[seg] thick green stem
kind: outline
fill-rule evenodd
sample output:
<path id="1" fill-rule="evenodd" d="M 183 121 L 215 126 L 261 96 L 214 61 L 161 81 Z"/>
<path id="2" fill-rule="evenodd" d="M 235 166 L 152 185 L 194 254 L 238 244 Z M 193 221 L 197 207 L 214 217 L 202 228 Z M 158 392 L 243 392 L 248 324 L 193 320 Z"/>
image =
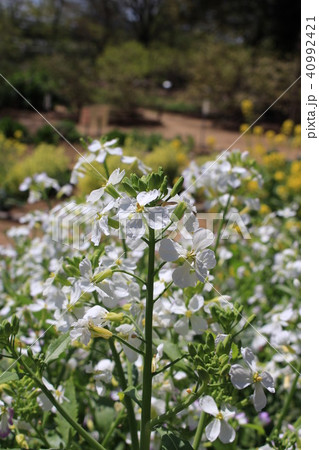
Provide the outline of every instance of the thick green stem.
<path id="1" fill-rule="evenodd" d="M 151 430 L 150 426 L 151 412 L 152 382 L 152 364 L 153 352 L 152 335 L 153 305 L 154 275 L 155 251 L 155 234 L 153 229 L 149 227 L 149 244 L 148 267 L 147 296 L 146 302 L 145 323 L 145 352 L 143 372 L 143 391 L 142 406 L 141 429 L 141 435 L 140 450 L 149 450 L 150 446 L 150 440 Z"/>
<path id="2" fill-rule="evenodd" d="M 92 449 L 101 450 L 105 450 L 105 448 L 99 443 L 79 424 L 72 418 L 56 400 L 50 391 L 46 388 L 42 382 L 34 373 L 28 366 L 24 360 L 22 360 L 22 364 L 25 370 L 34 381 L 41 390 L 55 407 L 57 410 L 64 418 L 88 443 Z"/>
<path id="3" fill-rule="evenodd" d="M 203 410 L 201 413 L 199 422 L 197 428 L 193 443 L 193 449 L 196 450 L 197 450 L 200 444 L 204 428 L 205 424 L 206 414 Z"/>
<path id="4" fill-rule="evenodd" d="M 132 450 L 138 450 L 139 447 L 137 431 L 137 427 L 134 410 L 133 404 L 131 398 L 125 395 L 124 397 L 124 401 L 127 411 L 130 430 L 132 443 Z M 109 342 L 116 368 L 121 388 L 124 392 L 127 388 L 127 384 L 126 380 L 119 355 L 116 349 L 112 338 Z"/>

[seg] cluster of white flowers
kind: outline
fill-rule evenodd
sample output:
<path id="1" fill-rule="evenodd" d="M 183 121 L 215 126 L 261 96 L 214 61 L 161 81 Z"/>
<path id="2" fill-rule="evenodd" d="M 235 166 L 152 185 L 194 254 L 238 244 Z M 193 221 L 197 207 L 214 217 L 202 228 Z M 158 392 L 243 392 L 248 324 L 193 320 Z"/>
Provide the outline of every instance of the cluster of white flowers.
<path id="1" fill-rule="evenodd" d="M 46 411 L 57 412 L 53 399 L 62 406 L 73 400 L 65 389 L 67 377 L 74 371 L 82 374 L 91 400 L 97 406 L 101 397 L 108 396 L 108 403 L 116 409 L 124 397 L 134 399 L 133 414 L 139 421 L 146 345 L 145 327 L 148 298 L 152 297 L 152 415 L 160 417 L 194 396 L 193 401 L 174 415 L 175 426 L 192 432 L 196 429 L 200 413 L 205 413 L 205 433 L 208 441 L 213 442 L 219 438 L 223 444 L 233 443 L 241 425 L 259 418 L 249 411 L 245 415 L 245 394 L 253 387 L 251 402 L 258 413 L 268 405 L 265 391 L 275 394 L 275 381 L 280 384 L 279 393 L 292 387 L 292 372 L 289 364 L 300 354 L 299 305 L 298 298 L 300 270 L 299 250 L 285 226 L 287 220 L 295 219 L 295 215 L 285 209 L 269 214 L 263 220 L 255 218 L 260 205 L 258 199 L 245 193 L 245 182 L 255 180 L 262 186 L 262 178 L 246 153 L 232 152 L 200 167 L 193 163 L 184 172 L 186 192 L 168 187 L 161 172 L 152 175 L 138 158 L 124 156 L 116 141 L 102 142 L 95 140 L 88 147 L 88 153 L 74 166 L 71 181 L 74 185 L 85 172 L 85 165 L 94 161 L 103 164 L 114 155 L 120 157 L 123 164 L 136 164 L 143 176 L 126 178 L 124 170 L 117 169 L 107 175 L 103 185 L 89 194 L 84 204 L 62 202 L 49 212 L 29 214 L 22 219 L 23 226 L 11 230 L 9 236 L 16 241 L 15 247 L 1 247 L 0 314 L 8 319 L 15 313 L 20 320 L 20 351 L 23 357 L 33 352 L 34 358 L 48 351 L 50 333 L 56 337 L 67 335 L 69 340 L 61 352 L 66 376 L 55 377 L 55 371 L 44 369 L 41 382 L 53 396 L 52 402 L 36 387 L 32 388 L 38 405 Z M 195 196 L 202 201 L 206 209 L 216 208 L 226 213 L 239 212 L 252 237 L 245 242 L 238 234 L 220 242 L 220 233 L 202 227 L 196 216 Z M 31 201 L 39 200 L 41 189 L 60 189 L 59 183 L 43 174 L 24 180 L 20 190 L 30 190 Z M 63 244 L 70 231 L 61 218 L 68 214 L 83 217 L 82 242 L 78 248 Z M 0 402 L 0 437 L 7 436 L 15 409 L 14 401 L 3 396 Z M 152 258 L 149 244 L 154 239 L 153 293 L 149 292 L 147 259 Z M 127 394 L 126 388 L 118 385 L 119 362 L 132 390 Z M 257 315 L 255 323 L 260 335 L 247 325 L 246 317 L 251 314 Z M 202 354 L 207 337 L 212 335 L 211 353 Z M 198 354 L 190 357 L 189 343 L 198 344 Z M 258 369 L 253 351 L 262 353 L 262 365 Z M 59 241 L 53 241 L 55 228 L 63 224 Z M 127 444 L 132 445 L 131 437 L 125 427 Z M 42 233 L 32 237 L 33 229 L 40 229 Z M 113 342 L 118 361 L 109 347 Z M 242 330 L 243 348 L 237 336 Z M 273 416 L 275 398 L 270 395 Z M 40 184 L 42 188 L 34 191 L 32 186 Z M 156 433 L 151 434 L 156 449 Z M 202 395 L 196 395 L 202 382 Z M 232 405 L 232 396 L 239 401 Z M 264 358 L 265 347 L 269 353 Z"/>

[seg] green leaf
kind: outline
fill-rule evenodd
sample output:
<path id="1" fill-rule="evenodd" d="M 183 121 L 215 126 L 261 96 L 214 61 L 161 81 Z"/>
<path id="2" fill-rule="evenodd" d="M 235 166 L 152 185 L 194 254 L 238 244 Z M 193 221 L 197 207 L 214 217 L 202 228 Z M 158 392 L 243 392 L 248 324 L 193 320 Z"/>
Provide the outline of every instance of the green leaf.
<path id="1" fill-rule="evenodd" d="M 265 435 L 265 431 L 263 427 L 261 425 L 250 423 L 246 423 L 248 424 L 242 424 L 241 426 L 243 427 L 252 429 L 256 431 L 260 435 Z"/>
<path id="2" fill-rule="evenodd" d="M 115 418 L 115 409 L 110 407 L 96 406 L 94 412 L 96 423 L 97 428 L 102 431 L 108 430 L 110 427 Z"/>
<path id="3" fill-rule="evenodd" d="M 160 432 L 161 436 L 162 436 L 161 445 L 161 450 L 193 450 L 193 448 L 188 441 L 185 440 L 174 434 L 170 431 L 165 431 L 167 432 Z"/>
<path id="4" fill-rule="evenodd" d="M 232 360 L 236 360 L 239 354 L 239 349 L 237 345 L 233 342 L 231 346 L 232 354 Z"/>
<path id="5" fill-rule="evenodd" d="M 17 373 L 15 372 L 5 372 L 0 375 L 0 384 L 9 383 L 7 382 L 13 381 L 19 379 Z"/>
<path id="6" fill-rule="evenodd" d="M 129 386 L 124 392 L 124 394 L 131 398 L 142 408 L 142 399 L 138 393 L 137 389 L 133 386 Z"/>
<path id="7" fill-rule="evenodd" d="M 68 334 L 64 334 L 60 336 L 57 339 L 50 343 L 49 347 L 48 348 L 45 360 L 45 363 L 48 364 L 54 360 L 56 360 L 66 349 L 70 343 L 70 337 Z"/>
<path id="8" fill-rule="evenodd" d="M 68 414 L 76 421 L 78 416 L 78 407 L 76 399 L 76 394 L 73 381 L 72 379 L 68 379 L 65 386 L 65 396 L 69 401 L 63 401 L 63 407 Z M 65 443 L 68 443 L 70 438 L 75 434 L 75 431 L 69 423 L 59 414 L 56 415 L 55 421 L 57 425 L 57 430 L 63 439 Z"/>

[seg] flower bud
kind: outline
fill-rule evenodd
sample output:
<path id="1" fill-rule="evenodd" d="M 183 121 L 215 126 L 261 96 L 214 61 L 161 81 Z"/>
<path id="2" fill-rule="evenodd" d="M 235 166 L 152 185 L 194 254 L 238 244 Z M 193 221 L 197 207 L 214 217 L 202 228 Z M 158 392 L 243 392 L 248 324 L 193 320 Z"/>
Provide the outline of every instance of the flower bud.
<path id="1" fill-rule="evenodd" d="M 106 314 L 105 319 L 114 322 L 121 322 L 123 319 L 124 318 L 124 314 L 122 313 L 118 313 L 110 312 Z"/>
<path id="2" fill-rule="evenodd" d="M 184 178 L 181 176 L 174 185 L 170 194 L 171 197 L 173 197 L 177 194 L 179 193 L 182 188 L 184 182 Z"/>
<path id="3" fill-rule="evenodd" d="M 182 218 L 187 208 L 187 203 L 182 201 L 176 206 L 173 212 L 173 218 L 175 218 L 176 217 L 179 221 Z"/>
<path id="4" fill-rule="evenodd" d="M 99 337 L 100 337 L 107 340 L 111 338 L 113 335 L 114 334 L 110 331 L 104 328 L 96 326 L 95 325 L 91 323 L 90 325 L 89 323 L 89 329 L 91 333 L 92 338 Z"/>
<path id="5" fill-rule="evenodd" d="M 96 274 L 92 277 L 92 282 L 94 283 L 98 283 L 103 281 L 104 279 L 112 277 L 113 273 L 112 269 L 110 268 L 108 268 Z"/>
<path id="6" fill-rule="evenodd" d="M 120 195 L 112 185 L 108 185 L 107 187 L 106 185 L 105 191 L 109 194 L 114 198 L 116 199 L 120 197 Z"/>

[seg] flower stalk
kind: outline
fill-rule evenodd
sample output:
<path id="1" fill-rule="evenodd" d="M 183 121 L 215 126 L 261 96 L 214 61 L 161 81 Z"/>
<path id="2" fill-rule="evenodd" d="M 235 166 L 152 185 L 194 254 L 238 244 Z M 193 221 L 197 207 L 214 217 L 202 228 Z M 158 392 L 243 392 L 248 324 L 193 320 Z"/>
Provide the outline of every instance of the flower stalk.
<path id="1" fill-rule="evenodd" d="M 145 322 L 145 352 L 143 374 L 143 389 L 142 406 L 141 429 L 141 435 L 140 450 L 149 450 L 150 444 L 151 426 L 150 428 L 151 412 L 152 382 L 152 365 L 153 351 L 152 336 L 153 306 L 154 276 L 155 250 L 155 231 L 149 226 L 149 246 L 148 269 L 147 292 Z"/>

